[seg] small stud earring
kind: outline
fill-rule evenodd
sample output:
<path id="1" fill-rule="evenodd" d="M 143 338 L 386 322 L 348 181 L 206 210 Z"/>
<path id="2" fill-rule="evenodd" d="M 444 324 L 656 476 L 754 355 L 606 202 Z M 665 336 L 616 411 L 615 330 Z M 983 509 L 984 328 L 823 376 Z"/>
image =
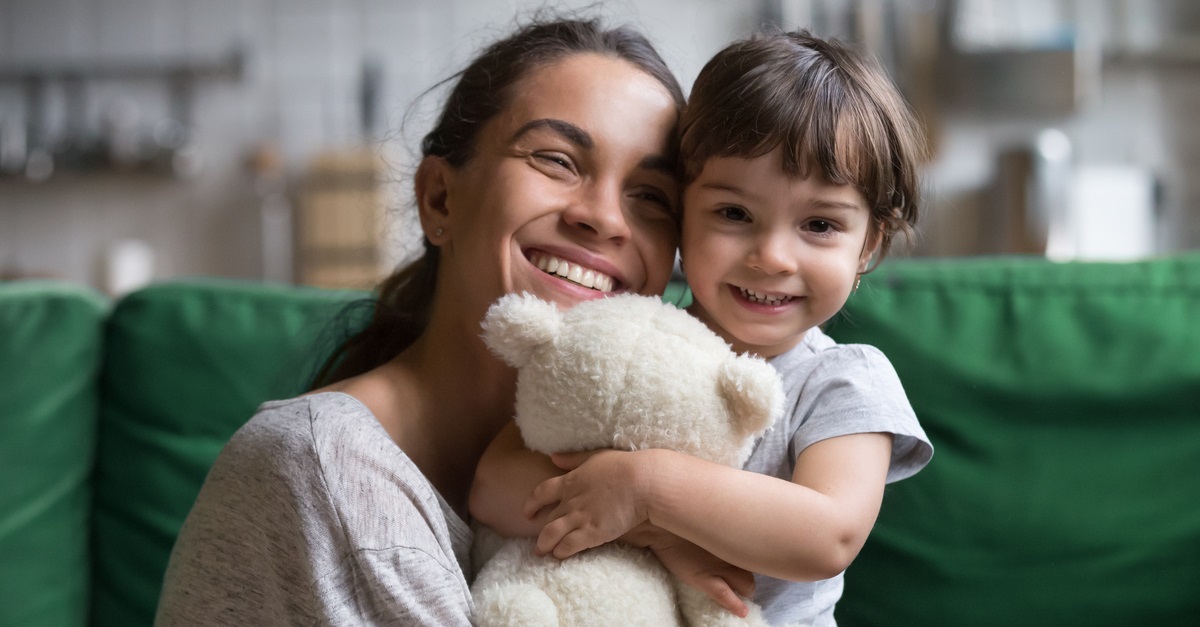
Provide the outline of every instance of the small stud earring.
<path id="1" fill-rule="evenodd" d="M 854 284 L 852 293 L 856 293 L 858 291 L 861 281 L 861 275 L 857 276 Z"/>
<path id="2" fill-rule="evenodd" d="M 438 227 L 434 233 L 435 237 L 440 237 L 444 234 L 444 229 L 440 227 Z"/>

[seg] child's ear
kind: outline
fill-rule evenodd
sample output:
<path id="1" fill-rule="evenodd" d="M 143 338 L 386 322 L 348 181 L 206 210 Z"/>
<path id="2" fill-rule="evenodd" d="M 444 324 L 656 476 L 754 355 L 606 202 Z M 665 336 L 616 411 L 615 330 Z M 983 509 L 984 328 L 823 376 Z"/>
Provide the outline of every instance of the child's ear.
<path id="1" fill-rule="evenodd" d="M 414 178 L 414 188 L 421 226 L 426 238 L 435 246 L 441 246 L 451 241 L 450 219 L 450 211 L 448 199 L 450 186 L 455 173 L 453 167 L 442 157 L 430 156 L 422 159 Z"/>
<path id="2" fill-rule="evenodd" d="M 872 259 L 876 254 L 881 246 L 883 237 L 882 226 L 877 221 L 873 221 L 871 226 L 869 227 L 860 258 L 858 269 L 859 274 L 866 272 L 870 265 Z"/>

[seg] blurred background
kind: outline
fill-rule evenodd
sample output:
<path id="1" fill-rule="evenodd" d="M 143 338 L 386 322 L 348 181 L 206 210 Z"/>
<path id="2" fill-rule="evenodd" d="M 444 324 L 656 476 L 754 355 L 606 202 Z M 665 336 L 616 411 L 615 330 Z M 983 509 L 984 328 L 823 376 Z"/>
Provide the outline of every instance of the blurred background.
<path id="1" fill-rule="evenodd" d="M 807 27 L 818 34 L 860 42 L 874 53 L 897 80 L 927 129 L 933 158 L 926 164 L 927 208 L 917 237 L 901 255 L 952 256 L 1022 253 L 1061 259 L 1135 259 L 1200 248 L 1200 127 L 1191 120 L 1200 109 L 1200 2 L 1189 0 L 628 0 L 595 3 L 464 0 L 0 0 L 0 279 L 55 276 L 118 296 L 150 281 L 184 275 L 208 275 L 329 286 L 366 287 L 416 249 L 407 184 L 419 138 L 427 129 L 442 92 L 421 93 L 459 68 L 477 47 L 509 31 L 515 16 L 542 7 L 588 8 L 612 21 L 636 24 L 652 38 L 687 89 L 706 59 L 730 41 L 767 24 Z"/>

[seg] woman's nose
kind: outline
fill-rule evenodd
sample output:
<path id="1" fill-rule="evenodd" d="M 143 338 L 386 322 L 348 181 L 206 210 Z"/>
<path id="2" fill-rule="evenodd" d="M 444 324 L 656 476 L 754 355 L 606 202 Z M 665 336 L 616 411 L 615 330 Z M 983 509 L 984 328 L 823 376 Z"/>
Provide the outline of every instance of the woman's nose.
<path id="1" fill-rule="evenodd" d="M 765 233 L 758 236 L 747 260 L 751 267 L 768 274 L 790 274 L 797 271 L 797 252 L 794 245 L 785 237 L 770 233 Z"/>
<path id="2" fill-rule="evenodd" d="M 569 224 L 596 235 L 599 239 L 624 241 L 630 238 L 631 232 L 625 213 L 623 199 L 624 195 L 619 185 L 608 185 L 598 184 L 581 188 L 581 193 L 564 212 L 564 220 Z"/>

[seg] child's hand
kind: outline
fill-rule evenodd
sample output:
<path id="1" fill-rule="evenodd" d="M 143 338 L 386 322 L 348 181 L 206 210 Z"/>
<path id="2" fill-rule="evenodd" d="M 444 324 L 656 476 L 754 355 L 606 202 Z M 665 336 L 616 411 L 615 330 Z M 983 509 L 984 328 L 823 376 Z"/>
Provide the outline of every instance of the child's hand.
<path id="1" fill-rule="evenodd" d="M 637 480 L 637 452 L 601 450 L 589 452 L 550 456 L 557 466 L 570 472 L 543 482 L 537 486 L 525 504 L 524 512 L 527 517 L 532 517 L 545 507 L 555 506 L 536 541 L 536 552 L 541 555 L 551 555 L 560 559 L 616 539 L 647 519 L 645 508 L 640 501 Z"/>

